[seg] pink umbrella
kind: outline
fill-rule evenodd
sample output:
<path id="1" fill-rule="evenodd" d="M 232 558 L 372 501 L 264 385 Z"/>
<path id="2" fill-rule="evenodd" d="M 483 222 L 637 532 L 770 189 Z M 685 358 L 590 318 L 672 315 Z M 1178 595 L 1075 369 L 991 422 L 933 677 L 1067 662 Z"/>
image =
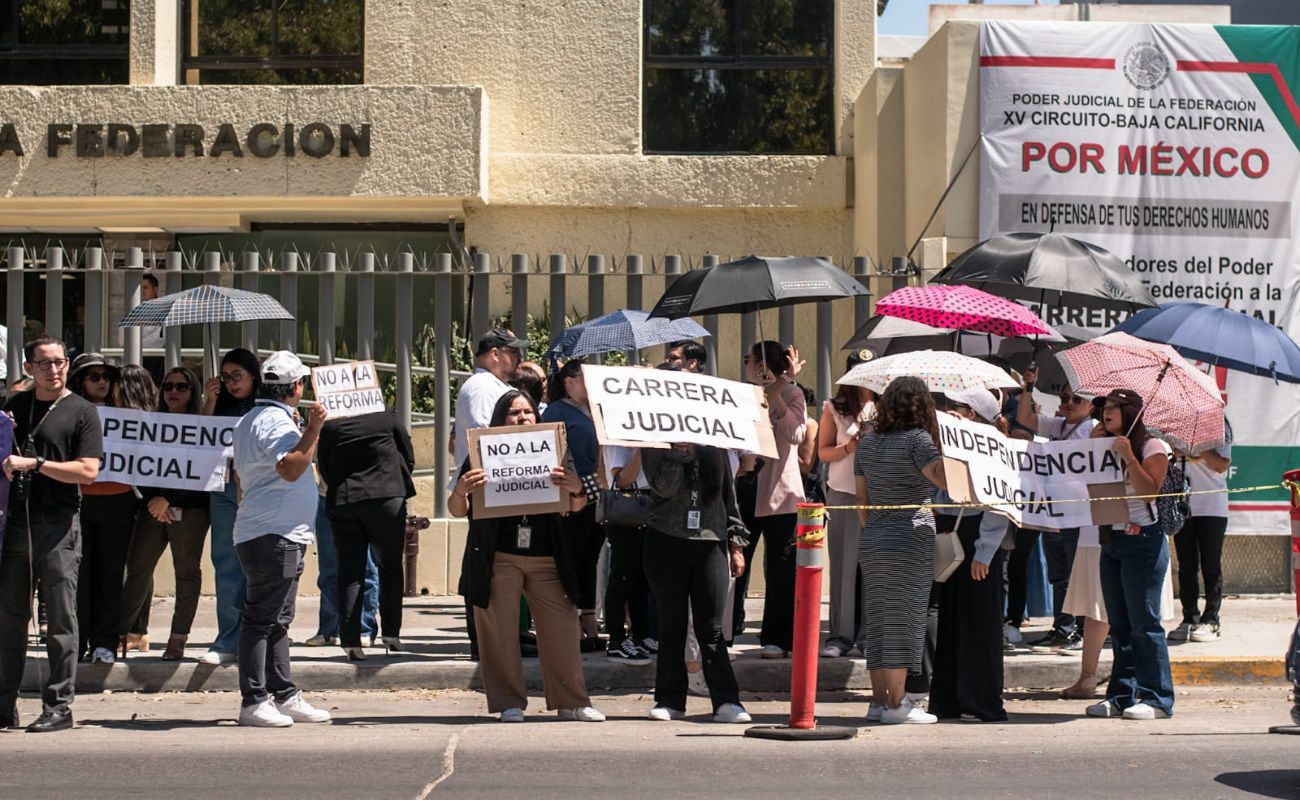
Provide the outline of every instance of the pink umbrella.
<path id="1" fill-rule="evenodd" d="M 968 286 L 958 285 L 929 285 L 922 287 L 906 287 L 896 290 L 878 301 L 875 308 L 878 314 L 912 320 L 936 327 L 983 332 L 1007 337 L 1057 334 L 1025 306 Z"/>
<path id="2" fill-rule="evenodd" d="M 1145 341 L 1124 333 L 1108 333 L 1089 342 L 1058 352 L 1057 358 L 1071 385 L 1078 392 L 1100 396 L 1118 388 L 1132 389 L 1144 399 L 1143 420 L 1148 427 L 1178 449 L 1193 455 L 1222 446 L 1224 439 L 1223 401 L 1215 381 L 1195 367 L 1168 345 Z"/>

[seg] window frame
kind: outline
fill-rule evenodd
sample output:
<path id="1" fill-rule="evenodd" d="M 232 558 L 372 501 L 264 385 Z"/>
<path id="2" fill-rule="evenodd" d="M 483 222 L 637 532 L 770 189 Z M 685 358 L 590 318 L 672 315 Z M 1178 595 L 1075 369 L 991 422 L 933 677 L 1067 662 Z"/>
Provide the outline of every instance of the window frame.
<path id="1" fill-rule="evenodd" d="M 21 7 L 26 0 L 12 0 L 9 11 L 15 40 L 13 44 L 0 41 L 0 61 L 26 61 L 31 62 L 64 60 L 87 61 L 101 61 L 120 60 L 129 73 L 130 59 L 130 33 L 129 28 L 130 6 L 129 1 L 125 7 L 116 10 L 126 12 L 127 26 L 126 38 L 119 44 L 90 43 L 74 44 L 24 44 L 18 35 L 21 28 Z M 109 85 L 125 85 L 126 81 L 121 84 L 104 84 Z"/>
<path id="2" fill-rule="evenodd" d="M 695 54 L 685 55 L 653 54 L 651 50 L 649 17 L 654 0 L 643 0 L 642 29 L 641 132 L 643 155 L 728 156 L 834 155 L 836 151 L 835 87 L 836 61 L 833 17 L 830 53 L 826 56 L 744 55 L 743 7 L 746 2 L 761 2 L 761 0 L 725 0 L 734 11 L 731 31 L 733 54 L 708 56 Z M 826 151 L 804 152 L 787 151 L 758 153 L 748 150 L 714 150 L 700 151 L 651 149 L 645 145 L 647 126 L 650 115 L 646 95 L 649 70 L 715 71 L 826 71 L 831 90 L 832 112 L 825 121 Z M 837 6 L 844 0 L 832 0 L 832 14 Z"/>
<path id="3" fill-rule="evenodd" d="M 344 54 L 279 54 L 278 0 L 271 0 L 271 56 L 194 55 L 193 50 L 197 44 L 199 20 L 194 17 L 194 0 L 182 0 L 181 17 L 183 43 L 181 65 L 186 84 L 190 85 L 189 74 L 195 72 L 194 85 L 199 85 L 199 73 L 210 70 L 248 72 L 306 69 L 357 69 L 364 76 L 365 60 L 365 4 L 363 0 L 359 24 L 360 52 L 354 55 Z"/>

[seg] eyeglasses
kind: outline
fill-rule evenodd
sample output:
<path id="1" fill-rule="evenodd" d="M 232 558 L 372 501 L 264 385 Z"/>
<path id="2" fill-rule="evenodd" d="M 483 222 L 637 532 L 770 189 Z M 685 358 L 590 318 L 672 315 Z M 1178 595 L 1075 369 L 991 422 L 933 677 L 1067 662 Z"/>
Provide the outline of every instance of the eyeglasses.
<path id="1" fill-rule="evenodd" d="M 221 381 L 225 383 L 233 383 L 242 380 L 248 373 L 241 371 L 236 371 L 231 373 L 222 373 L 220 376 Z"/>
<path id="2" fill-rule="evenodd" d="M 109 375 L 104 372 L 97 372 L 90 372 L 86 373 L 85 378 L 86 381 L 95 382 L 104 382 L 110 380 Z"/>
<path id="3" fill-rule="evenodd" d="M 1061 405 L 1069 405 L 1083 402 L 1083 398 L 1076 395 L 1061 395 L 1059 398 Z"/>
<path id="4" fill-rule="evenodd" d="M 191 391 L 192 388 L 188 382 L 165 382 L 161 384 L 161 389 L 165 392 L 184 392 Z"/>
<path id="5" fill-rule="evenodd" d="M 40 369 L 46 371 L 56 370 L 61 370 L 66 367 L 70 362 L 66 359 L 43 359 L 32 363 Z"/>

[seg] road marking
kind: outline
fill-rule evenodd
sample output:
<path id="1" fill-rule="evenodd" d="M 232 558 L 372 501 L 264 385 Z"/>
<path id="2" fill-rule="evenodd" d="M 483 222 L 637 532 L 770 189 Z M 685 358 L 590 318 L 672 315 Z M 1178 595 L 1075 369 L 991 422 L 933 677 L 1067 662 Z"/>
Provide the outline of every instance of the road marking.
<path id="1" fill-rule="evenodd" d="M 434 780 L 427 784 L 414 800 L 426 800 L 435 788 L 441 783 L 451 776 L 454 771 L 454 757 L 459 738 L 459 733 L 454 733 L 449 739 L 444 754 L 442 772 Z"/>

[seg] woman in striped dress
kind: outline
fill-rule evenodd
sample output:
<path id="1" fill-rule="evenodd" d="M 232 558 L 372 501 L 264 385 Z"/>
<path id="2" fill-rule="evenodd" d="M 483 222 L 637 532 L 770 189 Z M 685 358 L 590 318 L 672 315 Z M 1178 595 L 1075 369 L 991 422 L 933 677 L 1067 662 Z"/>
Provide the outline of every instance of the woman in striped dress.
<path id="1" fill-rule="evenodd" d="M 926 610 L 932 582 L 935 521 L 930 509 L 859 511 L 863 525 L 859 546 L 859 564 L 862 577 L 865 626 L 864 652 L 873 692 L 867 720 L 888 723 L 933 723 L 937 719 L 905 698 L 906 674 L 920 671 L 924 641 Z M 935 486 L 945 487 L 942 463 L 938 444 L 934 402 L 924 381 L 911 376 L 894 379 L 877 402 L 875 428 L 862 437 L 854 463 L 859 504 L 912 505 L 931 502 Z"/>

